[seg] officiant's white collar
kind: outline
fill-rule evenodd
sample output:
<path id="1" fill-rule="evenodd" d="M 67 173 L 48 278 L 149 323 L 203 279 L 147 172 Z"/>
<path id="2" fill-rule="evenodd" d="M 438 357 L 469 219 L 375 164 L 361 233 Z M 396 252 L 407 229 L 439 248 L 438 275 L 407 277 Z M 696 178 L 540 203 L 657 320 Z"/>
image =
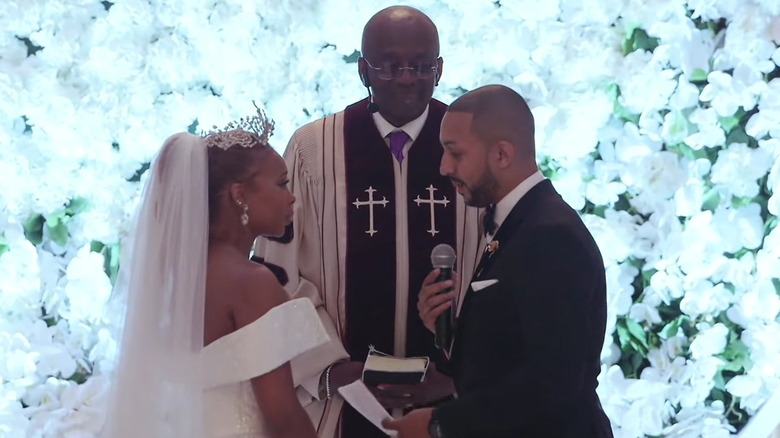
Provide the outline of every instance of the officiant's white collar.
<path id="1" fill-rule="evenodd" d="M 378 130 L 382 138 L 384 138 L 393 131 L 404 130 L 413 143 L 419 135 L 427 119 L 429 111 L 429 106 L 426 106 L 424 112 L 417 118 L 400 127 L 395 127 L 377 112 L 372 114 L 373 119 Z"/>
<path id="2" fill-rule="evenodd" d="M 498 229 L 514 207 L 518 201 L 536 185 L 545 179 L 541 172 L 537 170 L 537 171 L 525 179 L 496 204 L 494 220 L 496 224 L 496 230 Z"/>

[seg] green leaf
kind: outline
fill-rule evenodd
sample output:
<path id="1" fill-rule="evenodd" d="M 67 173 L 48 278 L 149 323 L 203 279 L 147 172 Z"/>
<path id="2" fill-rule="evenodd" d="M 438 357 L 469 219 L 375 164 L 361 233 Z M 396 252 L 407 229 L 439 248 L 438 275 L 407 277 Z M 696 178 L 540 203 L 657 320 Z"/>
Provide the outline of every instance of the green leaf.
<path id="1" fill-rule="evenodd" d="M 727 117 L 718 117 L 719 122 L 722 128 L 726 134 L 729 134 L 735 127 L 739 126 L 742 120 L 746 113 L 742 107 L 739 107 L 735 113 L 731 116 Z"/>
<path id="2" fill-rule="evenodd" d="M 606 210 L 607 210 L 607 206 L 601 205 L 599 206 L 594 206 L 592 213 L 593 214 L 599 217 L 604 218 L 605 218 Z"/>
<path id="3" fill-rule="evenodd" d="M 651 269 L 641 270 L 641 273 L 643 289 L 649 286 L 652 278 L 658 270 L 651 268 Z"/>
<path id="4" fill-rule="evenodd" d="M 613 112 L 615 116 L 624 121 L 628 121 L 636 124 L 639 120 L 639 115 L 631 112 L 622 105 L 619 98 L 621 94 L 620 89 L 618 85 L 613 83 L 609 85 L 608 84 L 606 92 L 611 98 L 613 102 Z"/>
<path id="5" fill-rule="evenodd" d="M 41 214 L 35 214 L 28 219 L 23 225 L 24 232 L 25 236 L 32 244 L 37 246 L 42 243 L 43 237 L 43 227 L 45 220 Z"/>
<path id="6" fill-rule="evenodd" d="M 112 284 L 114 284 L 118 275 L 120 267 L 120 256 L 121 252 L 119 243 L 111 246 L 110 252 L 109 275 Z"/>
<path id="7" fill-rule="evenodd" d="M 719 393 L 717 397 L 713 396 L 714 399 L 724 401 L 725 399 L 725 389 L 726 381 L 724 376 L 722 372 L 717 372 L 713 378 L 714 386 L 714 390 L 717 390 Z"/>
<path id="8" fill-rule="evenodd" d="M 726 144 L 741 143 L 750 145 L 752 138 L 747 134 L 742 126 L 737 126 L 728 133 L 726 140 Z"/>
<path id="9" fill-rule="evenodd" d="M 659 334 L 662 339 L 666 340 L 672 337 L 676 336 L 682 323 L 687 316 L 680 316 L 667 324 L 663 327 Z"/>
<path id="10" fill-rule="evenodd" d="M 773 278 L 772 281 L 773 286 L 774 286 L 776 293 L 780 294 L 780 279 L 776 278 Z"/>
<path id="11" fill-rule="evenodd" d="M 620 360 L 617 362 L 626 378 L 638 378 L 640 371 L 647 362 L 645 358 L 638 353 L 631 351 L 627 352 L 623 350 Z"/>
<path id="12" fill-rule="evenodd" d="M 689 80 L 691 82 L 703 82 L 707 81 L 708 73 L 703 70 L 699 68 L 696 68 L 691 74 Z"/>
<path id="13" fill-rule="evenodd" d="M 732 197 L 731 202 L 732 206 L 737 209 L 743 207 L 747 206 L 753 202 L 754 198 L 750 197 Z"/>
<path id="14" fill-rule="evenodd" d="M 646 350 L 648 347 L 647 336 L 645 331 L 641 325 L 637 322 L 632 319 L 627 318 L 626 323 L 628 330 L 634 339 L 641 343 L 641 344 Z"/>
<path id="15" fill-rule="evenodd" d="M 85 373 L 81 372 L 75 372 L 75 373 L 66 379 L 74 382 L 78 384 L 82 384 L 86 381 L 88 377 Z"/>
<path id="16" fill-rule="evenodd" d="M 93 252 L 98 253 L 102 253 L 104 247 L 105 249 L 106 245 L 101 242 L 97 241 L 91 241 L 90 244 L 90 251 Z"/>
<path id="17" fill-rule="evenodd" d="M 67 219 L 62 219 L 54 221 L 55 225 L 54 226 L 50 225 L 48 219 L 46 225 L 48 233 L 50 239 L 56 243 L 61 246 L 65 246 L 67 243 L 69 235 L 67 224 Z"/>
<path id="18" fill-rule="evenodd" d="M 626 55 L 638 50 L 648 51 L 652 52 L 659 44 L 659 39 L 654 37 L 650 37 L 644 29 L 639 28 L 635 28 L 628 33 L 629 36 L 622 42 L 621 47 L 623 54 Z"/>
<path id="19" fill-rule="evenodd" d="M 640 115 L 632 112 L 622 105 L 619 100 L 616 100 L 614 104 L 613 109 L 614 115 L 618 117 L 621 120 L 633 123 L 638 125 Z"/>
<path id="20" fill-rule="evenodd" d="M 702 207 L 701 207 L 703 211 L 712 211 L 714 212 L 720 203 L 720 195 L 718 191 L 714 188 L 712 188 L 704 195 L 702 203 Z"/>
<path id="21" fill-rule="evenodd" d="M 139 182 L 141 177 L 150 167 L 151 162 L 144 162 L 139 169 L 137 169 L 133 176 L 132 176 L 126 181 L 133 182 Z"/>
<path id="22" fill-rule="evenodd" d="M 11 249 L 8 241 L 4 233 L 0 235 L 0 256 Z"/>
<path id="23" fill-rule="evenodd" d="M 734 127 L 735 127 L 739 124 L 740 120 L 738 117 L 732 116 L 730 117 L 719 117 L 719 121 L 722 128 L 726 134 L 730 133 Z"/>
<path id="24" fill-rule="evenodd" d="M 748 347 L 739 339 L 737 337 L 736 333 L 732 332 L 730 334 L 730 340 L 726 348 L 718 357 L 724 360 L 725 364 L 723 368 L 725 371 L 740 372 L 746 369 L 751 365 L 750 354 Z"/>
<path id="25" fill-rule="evenodd" d="M 743 248 L 732 254 L 731 253 L 731 258 L 738 259 L 740 259 L 746 255 L 746 254 L 751 252 L 749 249 Z M 733 290 L 733 286 L 732 284 L 732 288 Z"/>
<path id="26" fill-rule="evenodd" d="M 104 271 L 111 281 L 112 285 L 114 285 L 119 272 L 121 247 L 119 243 L 110 245 L 106 245 L 101 242 L 93 241 L 90 244 L 91 251 L 99 253 L 104 257 L 104 265 L 103 267 Z"/>
<path id="27" fill-rule="evenodd" d="M 630 333 L 625 325 L 620 320 L 616 326 L 616 328 L 622 351 L 630 344 L 631 338 Z"/>
<path id="28" fill-rule="evenodd" d="M 359 51 L 358 50 L 354 50 L 352 54 L 343 56 L 343 61 L 348 64 L 353 63 L 357 63 L 361 55 Z"/>
<path id="29" fill-rule="evenodd" d="M 548 179 L 555 180 L 558 173 L 561 167 L 556 161 L 546 156 L 539 164 L 539 168 L 543 175 Z"/>
<path id="30" fill-rule="evenodd" d="M 195 119 L 187 128 L 187 132 L 191 134 L 198 135 L 198 127 L 199 123 L 198 119 Z"/>
<path id="31" fill-rule="evenodd" d="M 47 227 L 57 227 L 64 219 L 64 211 L 62 210 L 60 211 L 55 213 L 45 218 L 45 223 Z"/>
<path id="32" fill-rule="evenodd" d="M 629 343 L 630 347 L 635 351 L 639 353 L 644 358 L 647 354 L 647 349 L 639 341 L 634 338 L 632 338 Z"/>
<path id="33" fill-rule="evenodd" d="M 70 200 L 67 205 L 65 209 L 65 214 L 71 217 L 76 215 L 85 211 L 89 208 L 89 202 L 86 198 L 80 197 L 75 197 Z"/>
<path id="34" fill-rule="evenodd" d="M 621 348 L 624 352 L 633 351 L 640 355 L 643 359 L 647 355 L 649 347 L 646 334 L 642 327 L 634 321 L 624 317 L 625 318 L 620 319 L 616 325 L 616 330 Z"/>
<path id="35" fill-rule="evenodd" d="M 770 216 L 770 217 L 766 219 L 765 225 L 764 227 L 765 231 L 764 235 L 768 234 L 777 226 L 778 222 L 778 218 L 774 216 Z M 767 198 L 770 196 L 766 196 Z"/>

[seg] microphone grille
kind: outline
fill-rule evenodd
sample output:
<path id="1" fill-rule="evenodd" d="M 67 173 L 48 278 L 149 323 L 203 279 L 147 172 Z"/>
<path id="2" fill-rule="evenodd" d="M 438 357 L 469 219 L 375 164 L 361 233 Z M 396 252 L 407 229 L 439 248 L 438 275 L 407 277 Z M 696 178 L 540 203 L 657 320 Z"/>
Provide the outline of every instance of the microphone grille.
<path id="1" fill-rule="evenodd" d="M 433 248 L 431 255 L 431 263 L 434 268 L 452 268 L 456 261 L 456 254 L 453 248 L 449 244 L 442 243 Z"/>

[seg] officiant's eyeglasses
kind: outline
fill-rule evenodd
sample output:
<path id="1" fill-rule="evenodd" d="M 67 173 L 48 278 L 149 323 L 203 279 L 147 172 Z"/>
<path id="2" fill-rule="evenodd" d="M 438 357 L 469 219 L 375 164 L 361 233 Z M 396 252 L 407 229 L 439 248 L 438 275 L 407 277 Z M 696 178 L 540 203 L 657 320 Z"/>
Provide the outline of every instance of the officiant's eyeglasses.
<path id="1" fill-rule="evenodd" d="M 402 77 L 404 71 L 408 70 L 411 75 L 418 79 L 426 79 L 435 76 L 438 70 L 438 64 L 439 57 L 434 63 L 420 63 L 410 66 L 403 66 L 393 63 L 386 62 L 377 67 L 373 66 L 365 57 L 364 59 L 368 67 L 375 71 L 378 78 L 382 80 L 387 80 L 396 79 Z"/>

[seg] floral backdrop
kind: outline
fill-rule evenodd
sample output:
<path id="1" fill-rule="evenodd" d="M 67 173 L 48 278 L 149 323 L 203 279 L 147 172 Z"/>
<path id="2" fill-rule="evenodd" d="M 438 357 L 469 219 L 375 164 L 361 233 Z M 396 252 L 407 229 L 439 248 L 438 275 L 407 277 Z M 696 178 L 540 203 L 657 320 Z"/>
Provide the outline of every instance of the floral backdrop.
<path id="1" fill-rule="evenodd" d="M 724 437 L 737 434 L 780 386 L 780 194 L 780 0 L 421 0 L 413 4 L 428 13 L 439 26 L 445 69 L 435 97 L 448 102 L 465 91 L 490 82 L 511 85 L 528 99 L 537 120 L 539 160 L 543 170 L 571 205 L 579 210 L 601 247 L 608 276 L 609 316 L 599 393 L 618 437 Z M 174 131 L 198 131 L 251 113 L 253 100 L 263 104 L 278 123 L 273 145 L 281 152 L 295 127 L 365 96 L 355 66 L 363 22 L 389 2 L 336 0 L 3 0 L 0 14 L 0 437 L 92 437 L 101 426 L 108 378 L 116 352 L 113 331 L 121 311 L 105 311 L 120 261 L 120 241 L 128 232 L 149 161 L 163 140 Z"/>

